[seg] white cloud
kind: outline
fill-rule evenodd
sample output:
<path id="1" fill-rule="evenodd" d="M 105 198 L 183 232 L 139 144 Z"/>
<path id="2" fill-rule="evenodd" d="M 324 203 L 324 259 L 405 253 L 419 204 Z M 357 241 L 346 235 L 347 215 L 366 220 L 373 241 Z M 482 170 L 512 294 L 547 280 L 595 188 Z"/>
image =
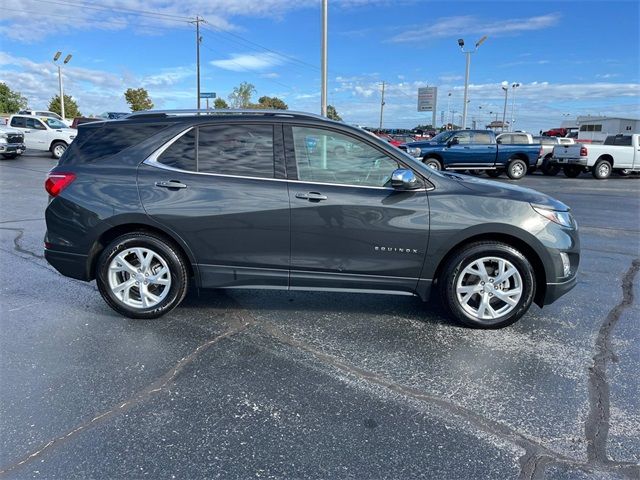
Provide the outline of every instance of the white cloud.
<path id="1" fill-rule="evenodd" d="M 74 67 L 71 63 L 62 69 L 65 93 L 72 96 L 76 99 L 83 114 L 96 114 L 106 111 L 128 111 L 129 109 L 124 99 L 124 91 L 128 88 L 146 87 L 156 107 L 167 106 L 180 107 L 195 96 L 194 88 L 181 88 L 181 82 L 195 76 L 195 66 L 184 66 L 162 69 L 155 73 L 147 75 L 135 75 L 125 72 L 118 74 L 104 70 Z M 12 88 L 19 91 L 27 98 L 29 106 L 35 108 L 43 108 L 47 106 L 51 98 L 58 94 L 58 79 L 57 68 L 50 62 L 38 63 L 23 57 L 15 57 L 0 51 L 0 78 Z"/>
<path id="2" fill-rule="evenodd" d="M 215 60 L 208 63 L 222 69 L 241 72 L 248 71 L 255 71 L 264 70 L 284 63 L 285 59 L 280 55 L 268 52 L 263 53 L 253 54 L 234 54 L 228 59 Z"/>
<path id="3" fill-rule="evenodd" d="M 275 79 L 280 77 L 279 73 L 271 72 L 270 73 L 266 73 L 260 74 L 260 77 L 270 79 Z"/>
<path id="4" fill-rule="evenodd" d="M 550 14 L 532 17 L 500 20 L 487 20 L 471 15 L 441 18 L 430 24 L 411 27 L 392 37 L 388 40 L 393 43 L 410 43 L 423 42 L 431 39 L 457 37 L 473 34 L 479 36 L 485 35 L 496 36 L 514 35 L 524 32 L 543 29 L 558 25 L 560 18 L 560 14 Z M 470 41 L 474 39 L 466 39 Z"/>

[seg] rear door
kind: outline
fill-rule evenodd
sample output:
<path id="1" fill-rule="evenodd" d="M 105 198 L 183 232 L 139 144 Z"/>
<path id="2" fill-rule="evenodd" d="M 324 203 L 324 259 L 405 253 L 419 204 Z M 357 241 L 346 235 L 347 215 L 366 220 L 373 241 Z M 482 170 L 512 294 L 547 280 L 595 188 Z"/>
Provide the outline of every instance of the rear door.
<path id="1" fill-rule="evenodd" d="M 265 123 L 252 125 L 227 123 L 207 125 L 188 129 L 163 150 L 157 151 L 141 165 L 138 171 L 138 182 L 142 202 L 148 214 L 185 241 L 195 255 L 203 287 L 217 287 L 251 285 L 287 287 L 290 249 L 289 200 L 284 174 L 281 127 Z"/>
<path id="2" fill-rule="evenodd" d="M 366 290 L 415 291 L 427 246 L 429 233 L 429 212 L 426 188 L 413 191 L 397 191 L 389 186 L 390 174 L 402 164 L 376 146 L 358 137 L 324 128 L 294 125 L 285 127 L 285 136 L 291 210 L 291 268 L 290 285 L 292 289 L 302 289 L 315 287 Z M 332 148 L 338 141 L 344 150 Z"/>

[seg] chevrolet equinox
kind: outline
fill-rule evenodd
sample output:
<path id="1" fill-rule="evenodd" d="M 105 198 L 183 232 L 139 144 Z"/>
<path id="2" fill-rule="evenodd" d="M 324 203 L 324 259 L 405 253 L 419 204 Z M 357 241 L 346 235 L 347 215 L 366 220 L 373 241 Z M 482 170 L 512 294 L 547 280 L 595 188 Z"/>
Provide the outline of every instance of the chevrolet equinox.
<path id="1" fill-rule="evenodd" d="M 45 257 L 62 275 L 86 281 L 96 280 L 101 297 L 117 312 L 130 318 L 156 318 L 179 306 L 190 285 L 200 288 L 269 288 L 415 295 L 426 301 L 434 290 L 452 316 L 471 327 L 494 328 L 510 325 L 527 312 L 533 301 L 542 308 L 574 287 L 579 260 L 579 239 L 576 224 L 567 205 L 537 191 L 433 169 L 361 129 L 311 114 L 282 111 L 152 111 L 133 114 L 124 119 L 82 124 L 74 141 L 48 175 L 45 186 L 49 196 L 46 218 Z"/>

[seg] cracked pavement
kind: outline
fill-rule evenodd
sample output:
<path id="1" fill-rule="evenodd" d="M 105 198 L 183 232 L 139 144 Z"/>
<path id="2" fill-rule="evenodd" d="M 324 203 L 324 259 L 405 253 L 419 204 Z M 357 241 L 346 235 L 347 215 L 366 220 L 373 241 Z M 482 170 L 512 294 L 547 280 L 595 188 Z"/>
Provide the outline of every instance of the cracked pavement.
<path id="1" fill-rule="evenodd" d="M 596 479 L 640 478 L 640 375 L 640 290 L 640 180 L 620 177 L 598 182 L 586 175 L 576 178 L 529 176 L 519 183 L 549 193 L 573 207 L 580 225 L 583 252 L 579 286 L 552 306 L 532 309 L 518 324 L 498 331 L 476 331 L 461 327 L 444 317 L 436 304 L 425 304 L 414 298 L 374 295 L 246 290 L 190 292 L 183 306 L 160 320 L 134 321 L 117 316 L 100 298 L 95 285 L 61 277 L 42 258 L 46 196 L 41 184 L 53 161 L 33 154 L 0 163 L 0 374 L 0 478 L 451 478 Z"/>

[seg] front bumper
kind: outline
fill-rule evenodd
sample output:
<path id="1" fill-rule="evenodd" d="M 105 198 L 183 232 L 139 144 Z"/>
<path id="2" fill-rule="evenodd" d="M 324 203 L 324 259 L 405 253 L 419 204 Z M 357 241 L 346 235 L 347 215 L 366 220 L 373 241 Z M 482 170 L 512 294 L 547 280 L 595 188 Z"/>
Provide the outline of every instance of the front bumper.
<path id="1" fill-rule="evenodd" d="M 559 298 L 574 288 L 577 284 L 577 273 L 573 277 L 563 282 L 557 283 L 547 283 L 545 296 L 543 302 L 544 305 L 548 305 L 554 302 Z"/>
<path id="2" fill-rule="evenodd" d="M 23 144 L 0 144 L 0 154 L 22 154 L 25 150 L 26 152 L 26 146 Z"/>

